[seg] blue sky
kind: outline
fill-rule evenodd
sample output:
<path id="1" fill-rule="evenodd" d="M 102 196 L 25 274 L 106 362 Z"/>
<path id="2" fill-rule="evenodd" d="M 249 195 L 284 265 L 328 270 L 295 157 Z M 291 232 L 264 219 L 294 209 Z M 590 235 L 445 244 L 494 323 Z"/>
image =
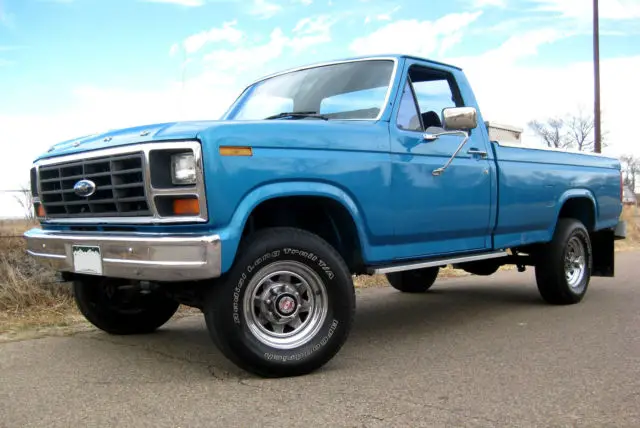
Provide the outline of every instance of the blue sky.
<path id="1" fill-rule="evenodd" d="M 471 81 L 486 119 L 523 126 L 530 120 L 592 106 L 591 2 L 587 0 L 125 0 L 0 0 L 0 140 L 15 156 L 1 160 L 0 188 L 16 187 L 27 181 L 30 160 L 54 142 L 107 129 L 168 120 L 218 118 L 245 84 L 265 74 L 304 63 L 372 53 L 395 52 L 415 54 L 463 66 Z M 636 118 L 631 109 L 640 95 L 636 80 L 640 70 L 640 0 L 600 0 L 604 120 L 611 140 L 610 153 L 640 152 L 639 146 L 628 141 L 625 126 Z"/>

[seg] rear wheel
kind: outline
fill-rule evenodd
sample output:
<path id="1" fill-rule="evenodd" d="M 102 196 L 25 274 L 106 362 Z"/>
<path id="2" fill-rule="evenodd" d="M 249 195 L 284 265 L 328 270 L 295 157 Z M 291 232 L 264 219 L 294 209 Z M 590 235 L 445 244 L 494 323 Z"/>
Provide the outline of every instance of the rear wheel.
<path id="1" fill-rule="evenodd" d="M 213 285 L 203 308 L 207 325 L 213 341 L 225 356 L 241 368 L 258 375 L 268 377 L 294 376 L 308 373 L 319 368 L 329 361 L 341 348 L 349 333 L 355 310 L 355 295 L 351 276 L 341 256 L 326 242 L 317 236 L 302 230 L 289 228 L 273 228 L 257 232 L 242 245 L 237 262 L 219 283 Z"/>
<path id="2" fill-rule="evenodd" d="M 587 291 L 591 276 L 592 262 L 592 249 L 588 232 L 582 223 L 575 219 L 563 218 L 558 221 L 552 241 L 546 245 L 537 255 L 535 268 L 537 285 L 542 298 L 548 303 L 561 305 L 574 304 L 582 300 Z"/>
<path id="3" fill-rule="evenodd" d="M 85 318 L 95 326 L 108 333 L 116 335 L 141 334 L 151 333 L 164 324 L 173 316 L 179 307 L 179 303 L 158 292 L 142 293 L 137 289 L 129 285 L 127 281 L 109 278 L 97 277 L 73 281 L 74 298 L 78 308 Z"/>
<path id="4" fill-rule="evenodd" d="M 420 269 L 386 274 L 386 278 L 392 287 L 400 291 L 410 293 L 421 293 L 425 292 L 434 284 L 439 272 L 440 267 L 432 267 L 428 268 Z"/>

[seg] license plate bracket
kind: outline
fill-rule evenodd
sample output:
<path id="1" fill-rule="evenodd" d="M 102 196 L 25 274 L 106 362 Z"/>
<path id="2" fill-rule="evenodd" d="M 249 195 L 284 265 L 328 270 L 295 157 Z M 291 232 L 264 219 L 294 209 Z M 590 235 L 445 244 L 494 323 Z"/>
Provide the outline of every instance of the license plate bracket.
<path id="1" fill-rule="evenodd" d="M 103 271 L 102 266 L 102 260 L 101 251 L 99 246 L 76 245 L 72 246 L 74 272 L 78 273 L 94 275 L 102 275 Z"/>

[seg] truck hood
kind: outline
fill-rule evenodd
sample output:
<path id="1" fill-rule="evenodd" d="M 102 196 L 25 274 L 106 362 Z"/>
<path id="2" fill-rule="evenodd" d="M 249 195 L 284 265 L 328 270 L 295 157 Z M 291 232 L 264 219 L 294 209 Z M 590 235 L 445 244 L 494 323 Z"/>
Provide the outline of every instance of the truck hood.
<path id="1" fill-rule="evenodd" d="M 200 132 L 220 121 L 187 121 L 181 122 L 159 123 L 116 130 L 84 136 L 55 144 L 48 151 L 37 158 L 37 160 L 76 153 L 146 142 L 170 140 L 183 140 L 196 138 Z"/>

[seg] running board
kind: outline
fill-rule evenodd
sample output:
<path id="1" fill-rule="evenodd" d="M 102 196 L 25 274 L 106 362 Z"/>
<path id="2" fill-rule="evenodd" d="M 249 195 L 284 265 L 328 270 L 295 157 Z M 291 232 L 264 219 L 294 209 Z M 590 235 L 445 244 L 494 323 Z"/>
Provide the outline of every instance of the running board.
<path id="1" fill-rule="evenodd" d="M 445 266 L 450 264 L 454 264 L 478 261 L 503 257 L 510 255 L 504 251 L 494 251 L 496 252 L 483 253 L 471 255 L 456 256 L 426 260 L 408 263 L 388 265 L 387 266 L 373 267 L 368 268 L 368 273 L 372 275 L 377 274 L 382 274 L 426 268 L 440 266 Z"/>

